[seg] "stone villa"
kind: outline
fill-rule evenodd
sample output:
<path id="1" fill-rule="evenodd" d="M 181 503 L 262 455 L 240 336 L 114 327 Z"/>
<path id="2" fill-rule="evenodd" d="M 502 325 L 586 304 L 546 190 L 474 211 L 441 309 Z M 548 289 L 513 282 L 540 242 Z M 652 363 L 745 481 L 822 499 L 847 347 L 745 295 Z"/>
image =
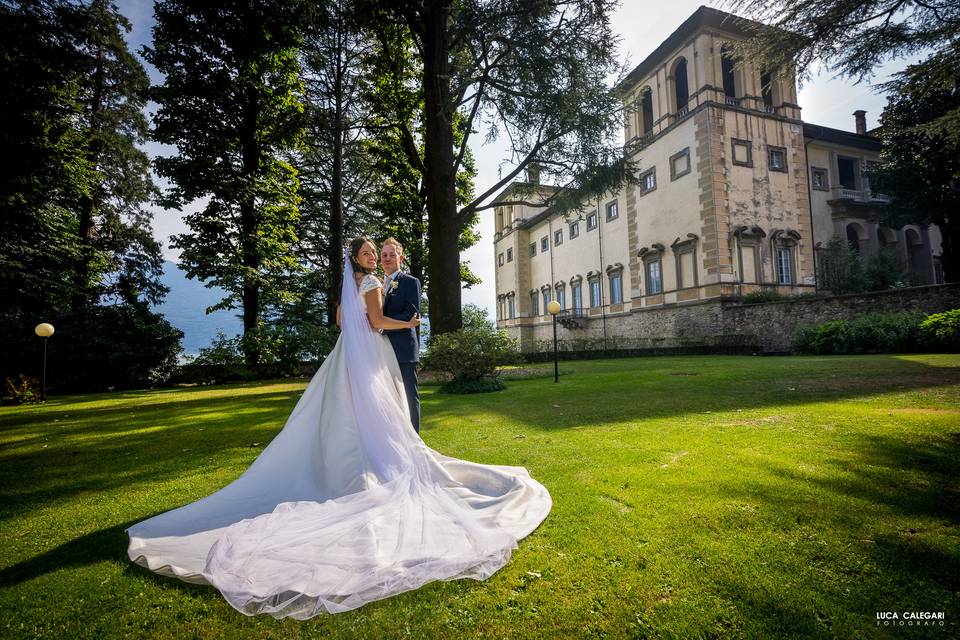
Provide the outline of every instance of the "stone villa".
<path id="1" fill-rule="evenodd" d="M 724 53 L 726 43 L 744 35 L 735 16 L 702 6 L 627 76 L 618 88 L 627 108 L 624 140 L 639 147 L 640 184 L 596 200 L 577 218 L 522 204 L 495 208 L 497 324 L 523 343 L 552 336 L 552 322 L 545 306 L 555 298 L 562 307 L 563 338 L 597 335 L 602 321 L 604 335 L 636 335 L 646 312 L 734 299 L 753 290 L 772 288 L 787 295 L 816 290 L 817 249 L 834 235 L 846 238 L 862 257 L 891 246 L 916 285 L 942 282 L 939 266 L 940 239 L 937 227 L 889 229 L 877 225 L 877 211 L 889 198 L 872 192 L 863 170 L 879 156 L 880 142 L 867 131 L 864 111 L 854 112 L 854 133 L 803 122 L 794 78 L 782 78 L 748 67 L 736 68 Z M 545 195 L 557 188 L 543 184 L 539 192 Z M 511 184 L 496 199 L 509 197 Z M 537 183 L 535 170 L 527 178 Z"/>

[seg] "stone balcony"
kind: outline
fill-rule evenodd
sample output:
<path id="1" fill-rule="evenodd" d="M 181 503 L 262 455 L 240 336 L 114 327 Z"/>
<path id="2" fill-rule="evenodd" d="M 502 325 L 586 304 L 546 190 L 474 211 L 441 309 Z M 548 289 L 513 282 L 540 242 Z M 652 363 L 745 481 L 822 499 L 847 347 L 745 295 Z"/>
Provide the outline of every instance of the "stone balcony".
<path id="1" fill-rule="evenodd" d="M 890 196 L 883 194 L 878 194 L 868 190 L 861 190 L 851 189 L 844 187 L 831 187 L 831 198 L 829 202 L 860 204 L 873 206 L 889 204 L 891 200 Z"/>

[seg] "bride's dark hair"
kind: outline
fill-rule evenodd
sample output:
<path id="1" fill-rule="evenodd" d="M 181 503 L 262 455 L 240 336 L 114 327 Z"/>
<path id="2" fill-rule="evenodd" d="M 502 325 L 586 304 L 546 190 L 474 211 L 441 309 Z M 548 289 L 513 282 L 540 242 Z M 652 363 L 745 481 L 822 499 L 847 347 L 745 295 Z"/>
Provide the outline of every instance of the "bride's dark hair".
<path id="1" fill-rule="evenodd" d="M 372 270 L 368 271 L 358 263 L 357 258 L 359 252 L 364 244 L 369 243 L 374 247 L 375 254 L 378 246 L 370 239 L 366 237 L 357 237 L 351 241 L 350 246 L 351 263 L 354 273 L 362 272 L 367 273 L 372 273 Z"/>

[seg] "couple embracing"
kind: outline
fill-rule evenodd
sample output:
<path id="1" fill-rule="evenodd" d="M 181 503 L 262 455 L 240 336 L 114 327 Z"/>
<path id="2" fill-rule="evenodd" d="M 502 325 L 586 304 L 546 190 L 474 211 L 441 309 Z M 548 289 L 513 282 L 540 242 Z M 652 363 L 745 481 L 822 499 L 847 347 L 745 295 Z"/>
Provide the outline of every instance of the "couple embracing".
<path id="1" fill-rule="evenodd" d="M 306 619 L 320 614 L 344 612 L 437 580 L 486 579 L 507 563 L 519 540 L 534 532 L 553 506 L 549 492 L 524 467 L 476 463 L 444 455 L 430 448 L 419 435 L 419 402 L 415 369 L 418 356 L 420 282 L 402 271 L 402 246 L 389 239 L 381 251 L 367 238 L 356 238 L 345 252 L 337 320 L 342 332 L 333 348 L 309 383 L 280 431 L 240 477 L 208 497 L 146 519 L 129 528 L 128 558 L 156 573 L 216 587 L 231 606 L 243 613 Z M 374 276 L 379 256 L 386 274 L 383 281 Z M 461 429 L 455 417 L 444 423 L 444 428 Z"/>
<path id="2" fill-rule="evenodd" d="M 404 254 L 402 246 L 395 238 L 391 237 L 384 241 L 380 250 L 380 262 L 384 275 L 382 282 L 382 312 L 384 317 L 403 322 L 419 321 L 421 296 L 421 284 L 418 279 L 402 270 Z M 420 406 L 416 368 L 419 360 L 419 341 L 415 325 L 409 327 L 379 329 L 389 340 L 398 362 L 408 403 L 411 422 L 416 432 L 420 431 Z M 354 272 L 368 273 L 369 257 L 364 251 L 364 264 L 360 264 L 359 257 L 355 259 Z M 365 238 L 359 238 L 353 242 L 369 243 L 374 250 L 373 243 Z"/>

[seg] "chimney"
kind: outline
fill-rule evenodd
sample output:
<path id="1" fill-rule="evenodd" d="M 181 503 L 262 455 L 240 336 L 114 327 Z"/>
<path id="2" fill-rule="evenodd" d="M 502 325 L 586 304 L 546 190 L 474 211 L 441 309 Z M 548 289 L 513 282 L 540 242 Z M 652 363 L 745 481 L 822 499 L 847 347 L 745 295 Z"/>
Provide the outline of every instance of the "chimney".
<path id="1" fill-rule="evenodd" d="M 527 175 L 527 182 L 534 184 L 539 184 L 540 172 L 540 168 L 538 163 L 532 162 L 528 164 L 526 171 Z"/>
<path id="2" fill-rule="evenodd" d="M 858 110 L 853 113 L 855 118 L 856 128 L 856 133 L 860 135 L 866 135 L 867 131 L 866 124 L 866 111 L 862 110 Z"/>

